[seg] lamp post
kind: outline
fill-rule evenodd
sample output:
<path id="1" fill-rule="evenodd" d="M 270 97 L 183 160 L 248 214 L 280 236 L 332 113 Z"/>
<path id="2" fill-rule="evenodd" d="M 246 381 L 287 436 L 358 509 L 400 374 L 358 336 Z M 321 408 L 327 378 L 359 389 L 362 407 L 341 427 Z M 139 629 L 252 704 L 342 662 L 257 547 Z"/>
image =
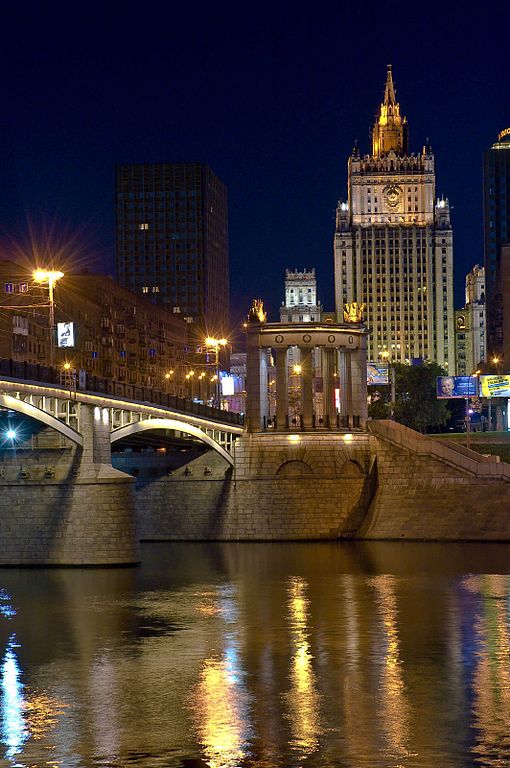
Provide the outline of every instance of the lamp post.
<path id="1" fill-rule="evenodd" d="M 488 407 L 489 431 L 493 431 L 492 428 L 492 405 L 491 401 L 490 388 L 489 393 L 488 401 L 489 399 Z M 500 373 L 500 365 L 501 359 L 498 355 L 494 355 L 491 359 L 491 363 L 496 367 L 496 374 L 499 375 Z M 497 414 L 497 403 L 496 405 L 496 416 Z M 496 423 L 498 420 L 496 417 Z"/>
<path id="2" fill-rule="evenodd" d="M 465 414 L 466 422 L 466 447 L 470 450 L 471 439 L 471 417 L 470 406 L 470 396 L 471 381 L 473 377 L 477 377 L 481 372 L 478 368 L 477 370 L 469 375 L 468 380 L 468 390 L 466 400 L 466 416 Z"/>
<path id="3" fill-rule="evenodd" d="M 194 394 L 193 384 L 194 380 L 194 374 L 195 372 L 193 370 L 188 372 L 185 377 L 186 379 L 190 384 L 190 391 L 191 399 L 193 402 Z"/>
<path id="4" fill-rule="evenodd" d="M 215 354 L 215 370 L 216 392 L 216 407 L 220 408 L 220 387 L 219 364 L 219 354 L 221 347 L 225 347 L 228 342 L 226 338 L 218 339 L 211 337 L 207 337 L 205 340 L 205 345 L 207 349 Z"/>
<path id="5" fill-rule="evenodd" d="M 390 379 L 390 419 L 393 420 L 394 418 L 395 402 L 395 368 L 391 366 L 389 361 L 390 353 L 386 350 L 381 351 L 381 356 L 388 366 L 388 370 Z"/>
<path id="6" fill-rule="evenodd" d="M 50 341 L 50 367 L 54 367 L 54 342 L 55 320 L 54 286 L 58 280 L 62 278 L 65 274 L 60 271 L 38 269 L 33 272 L 33 278 L 36 282 L 48 284 L 49 298 L 49 319 Z"/>
<path id="7" fill-rule="evenodd" d="M 167 372 L 166 372 L 164 376 L 165 384 L 166 394 L 169 394 L 169 389 L 170 381 L 175 371 L 171 370 Z"/>

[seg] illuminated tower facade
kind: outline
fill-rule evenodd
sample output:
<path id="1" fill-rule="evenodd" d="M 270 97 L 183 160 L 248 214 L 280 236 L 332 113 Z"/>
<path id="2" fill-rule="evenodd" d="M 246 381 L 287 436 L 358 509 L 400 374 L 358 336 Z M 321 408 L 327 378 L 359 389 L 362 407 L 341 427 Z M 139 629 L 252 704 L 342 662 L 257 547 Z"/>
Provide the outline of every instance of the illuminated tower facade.
<path id="1" fill-rule="evenodd" d="M 384 98 L 372 129 L 372 153 L 362 156 L 355 146 L 348 162 L 348 199 L 338 203 L 334 244 L 336 310 L 341 318 L 344 304 L 355 301 L 366 304 L 364 316 L 370 330 L 368 358 L 375 361 L 387 356 L 396 362 L 411 363 L 414 358 L 435 361 L 453 374 L 455 367 L 455 349 L 453 295 L 453 241 L 448 198 L 436 199 L 434 157 L 429 146 L 424 146 L 420 154 L 408 153 L 408 122 L 401 114 L 393 82 L 391 66 L 388 67 Z"/>

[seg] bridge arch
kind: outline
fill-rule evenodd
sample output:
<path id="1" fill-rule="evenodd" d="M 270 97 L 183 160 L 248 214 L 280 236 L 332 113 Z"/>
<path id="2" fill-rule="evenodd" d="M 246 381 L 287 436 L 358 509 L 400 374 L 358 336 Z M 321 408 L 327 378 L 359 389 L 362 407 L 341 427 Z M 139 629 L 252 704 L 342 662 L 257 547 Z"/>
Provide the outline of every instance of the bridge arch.
<path id="1" fill-rule="evenodd" d="M 151 418 L 141 420 L 116 429 L 111 432 L 111 443 L 115 442 L 143 431 L 158 429 L 169 429 L 179 431 L 188 434 L 197 438 L 215 450 L 231 465 L 233 465 L 233 458 L 221 445 L 199 428 L 186 422 L 168 418 Z"/>
<path id="2" fill-rule="evenodd" d="M 32 418 L 52 428 L 79 446 L 83 447 L 83 436 L 54 416 L 24 401 L 6 394 L 0 394 L 0 407 L 11 410 Z"/>

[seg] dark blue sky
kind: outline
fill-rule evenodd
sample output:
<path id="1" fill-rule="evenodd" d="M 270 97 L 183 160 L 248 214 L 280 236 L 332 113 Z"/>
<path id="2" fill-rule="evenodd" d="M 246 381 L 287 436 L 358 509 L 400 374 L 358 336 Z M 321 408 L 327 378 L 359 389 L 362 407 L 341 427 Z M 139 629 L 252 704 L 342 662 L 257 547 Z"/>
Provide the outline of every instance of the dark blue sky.
<path id="1" fill-rule="evenodd" d="M 453 205 L 457 301 L 462 301 L 465 271 L 482 259 L 482 152 L 510 122 L 510 82 L 507 70 L 509 12 L 493 9 L 470 14 L 465 4 L 366 4 L 319 3 L 310 5 L 202 3 L 116 5 L 115 10 L 105 10 L 98 5 L 3 4 L 2 9 L 0 159 L 0 224 L 6 243 L 25 241 L 28 222 L 36 231 L 46 226 L 78 234 L 79 249 L 92 267 L 113 273 L 114 171 L 115 163 L 206 161 L 225 182 L 229 193 L 232 320 L 241 321 L 253 296 L 265 298 L 272 319 L 277 319 L 285 267 L 317 267 L 320 297 L 327 308 L 333 309 L 332 243 L 336 202 L 346 191 L 347 158 L 356 137 L 363 152 L 369 149 L 368 132 L 383 92 L 387 63 L 392 63 L 398 98 L 409 122 L 411 149 L 418 152 L 428 135 L 436 156 L 437 194 L 445 193 Z"/>

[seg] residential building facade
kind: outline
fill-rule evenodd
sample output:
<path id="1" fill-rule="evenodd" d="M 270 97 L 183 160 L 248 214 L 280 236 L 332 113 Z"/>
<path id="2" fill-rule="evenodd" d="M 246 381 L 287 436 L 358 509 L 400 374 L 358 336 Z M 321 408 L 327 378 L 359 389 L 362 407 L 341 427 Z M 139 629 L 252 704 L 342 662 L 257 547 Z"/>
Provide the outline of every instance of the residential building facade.
<path id="1" fill-rule="evenodd" d="M 383 101 L 372 129 L 372 152 L 362 156 L 356 145 L 348 161 L 348 198 L 338 203 L 334 238 L 335 298 L 337 315 L 341 320 L 344 304 L 354 302 L 365 304 L 364 317 L 370 330 L 368 358 L 376 361 L 387 356 L 395 362 L 410 363 L 415 359 L 435 361 L 452 373 L 455 368 L 455 351 L 453 293 L 453 237 L 448 198 L 435 199 L 435 158 L 428 143 L 419 154 L 409 153 L 408 122 L 401 114 L 389 65 Z"/>
<path id="2" fill-rule="evenodd" d="M 147 386 L 181 397 L 185 395 L 185 359 L 189 327 L 181 317 L 120 286 L 109 277 L 90 274 L 65 274 L 54 286 L 54 312 L 55 328 L 51 330 L 48 286 L 34 281 L 30 271 L 11 261 L 0 261 L 0 357 L 45 366 L 55 365 L 60 371 L 67 362 L 75 371 L 136 386 Z M 50 347 L 51 337 L 55 343 L 53 353 Z M 64 328 L 61 339 L 57 331 Z"/>
<path id="3" fill-rule="evenodd" d="M 183 317 L 193 326 L 194 336 L 198 339 L 210 336 L 221 338 L 228 336 L 229 314 L 228 204 L 226 187 L 207 165 L 198 163 L 119 165 L 116 170 L 116 262 L 117 278 L 120 284 Z"/>

